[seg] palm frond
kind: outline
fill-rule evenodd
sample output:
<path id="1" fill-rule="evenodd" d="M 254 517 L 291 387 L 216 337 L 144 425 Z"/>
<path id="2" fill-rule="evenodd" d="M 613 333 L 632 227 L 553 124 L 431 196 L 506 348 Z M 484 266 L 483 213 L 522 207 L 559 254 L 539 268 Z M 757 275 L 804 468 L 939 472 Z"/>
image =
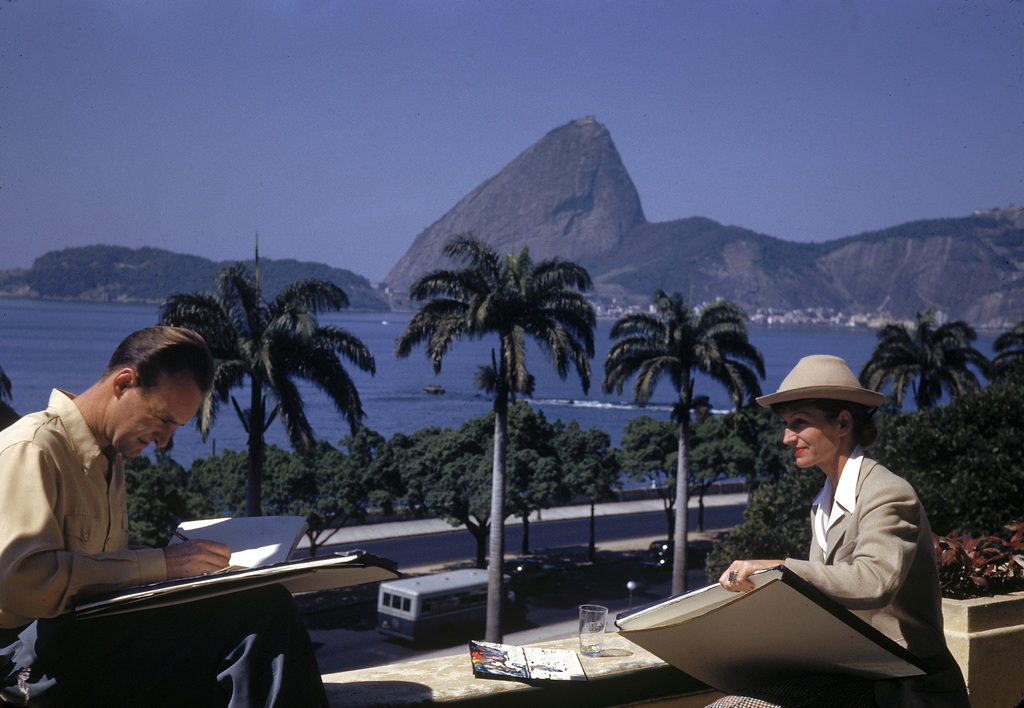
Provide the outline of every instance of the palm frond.
<path id="1" fill-rule="evenodd" d="M 976 375 L 969 367 L 973 366 L 986 375 L 990 372 L 990 362 L 970 344 L 976 337 L 975 331 L 964 322 L 954 321 L 935 327 L 935 314 L 930 310 L 924 313 L 918 313 L 913 331 L 902 325 L 894 324 L 886 325 L 878 331 L 876 344 L 871 357 L 862 368 L 859 378 L 863 385 L 878 390 L 891 385 L 896 406 L 901 406 L 907 388 L 911 387 L 918 410 L 935 406 L 941 400 L 944 390 L 955 396 L 980 389 L 980 384 Z"/>
<path id="2" fill-rule="evenodd" d="M 193 328 L 207 340 L 215 357 L 214 391 L 202 404 L 197 422 L 205 439 L 216 418 L 219 406 L 231 401 L 250 437 L 250 450 L 246 505 L 247 513 L 259 513 L 262 466 L 263 432 L 279 413 L 292 444 L 301 448 L 313 443 L 313 432 L 305 413 L 303 400 L 294 379 L 308 380 L 327 394 L 355 433 L 364 415 L 355 386 L 341 361 L 343 357 L 365 371 L 375 374 L 374 357 L 359 340 L 341 328 L 318 326 L 317 313 L 344 308 L 348 303 L 347 295 L 333 283 L 310 278 L 287 285 L 269 304 L 263 300 L 257 280 L 243 263 L 218 272 L 214 293 L 177 294 L 168 299 L 161 308 L 161 322 Z M 250 407 L 242 408 L 230 393 L 244 384 L 246 377 L 250 379 Z M 268 395 L 275 403 L 271 412 L 266 414 Z"/>

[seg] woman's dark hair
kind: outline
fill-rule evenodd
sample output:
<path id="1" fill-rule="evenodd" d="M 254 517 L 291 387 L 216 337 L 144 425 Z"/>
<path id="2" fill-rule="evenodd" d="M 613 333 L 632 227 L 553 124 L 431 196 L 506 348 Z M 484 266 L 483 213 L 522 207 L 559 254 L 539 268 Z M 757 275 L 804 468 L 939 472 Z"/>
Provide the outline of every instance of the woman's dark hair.
<path id="1" fill-rule="evenodd" d="M 876 408 L 870 407 L 854 402 L 836 399 L 815 398 L 783 402 L 771 406 L 772 413 L 779 415 L 785 411 L 800 407 L 810 406 L 822 411 L 829 422 L 835 422 L 838 418 L 841 411 L 846 410 L 851 414 L 853 431 L 852 438 L 855 444 L 868 449 L 876 440 L 878 431 L 873 416 Z"/>
<path id="2" fill-rule="evenodd" d="M 204 394 L 212 390 L 214 371 L 214 360 L 202 336 L 189 329 L 167 326 L 153 326 L 133 333 L 122 341 L 111 356 L 104 374 L 106 376 L 126 367 L 136 370 L 139 385 L 144 389 L 150 389 L 156 386 L 162 376 L 178 377 L 184 375 L 192 379 Z"/>

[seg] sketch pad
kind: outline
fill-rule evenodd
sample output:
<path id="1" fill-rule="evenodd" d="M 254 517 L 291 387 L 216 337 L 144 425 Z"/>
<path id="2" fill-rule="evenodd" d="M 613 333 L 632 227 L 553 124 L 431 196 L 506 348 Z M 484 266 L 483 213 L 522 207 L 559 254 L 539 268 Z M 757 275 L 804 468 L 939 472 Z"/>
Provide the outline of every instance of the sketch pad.
<path id="1" fill-rule="evenodd" d="M 770 569 L 751 579 L 759 586 L 749 593 L 731 593 L 717 584 L 621 615 L 615 620 L 621 635 L 709 686 L 730 693 L 785 678 L 816 673 L 834 673 L 878 679 L 920 675 L 925 673 L 911 653 L 786 569 Z"/>
<path id="2" fill-rule="evenodd" d="M 340 554 L 290 561 L 273 565 L 244 569 L 127 588 L 115 593 L 85 599 L 73 609 L 79 618 L 89 618 L 142 610 L 193 601 L 277 583 L 283 585 L 293 593 L 308 592 L 392 579 L 398 577 L 394 562 L 357 550 Z"/>

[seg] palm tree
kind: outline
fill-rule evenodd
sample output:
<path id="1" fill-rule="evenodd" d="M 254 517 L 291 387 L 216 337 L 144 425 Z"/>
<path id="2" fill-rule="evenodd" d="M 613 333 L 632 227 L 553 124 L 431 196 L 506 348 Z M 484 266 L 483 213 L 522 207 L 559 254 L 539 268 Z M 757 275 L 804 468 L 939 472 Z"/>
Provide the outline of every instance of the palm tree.
<path id="1" fill-rule="evenodd" d="M 16 421 L 19 417 L 12 407 L 7 402 L 11 400 L 12 384 L 2 367 L 0 367 L 0 429 L 4 428 Z"/>
<path id="2" fill-rule="evenodd" d="M 581 292 L 592 285 L 586 270 L 576 264 L 555 258 L 533 263 L 527 247 L 502 257 L 489 245 L 469 234 L 456 234 L 444 245 L 444 255 L 466 266 L 458 270 L 436 270 L 418 279 L 410 288 L 410 299 L 423 301 L 395 343 L 395 355 L 400 358 L 408 356 L 415 345 L 423 342 L 436 374 L 440 372 L 443 357 L 456 341 L 498 335 L 497 354 L 492 349 L 492 363 L 478 371 L 477 384 L 493 393 L 494 426 L 486 636 L 489 641 L 501 641 L 502 568 L 504 556 L 504 496 L 509 402 L 517 395 L 531 395 L 535 381 L 526 368 L 526 336 L 530 337 L 549 355 L 559 376 L 564 380 L 574 367 L 585 392 L 589 389 L 595 313 Z"/>
<path id="3" fill-rule="evenodd" d="M 12 384 L 9 378 L 0 365 L 0 401 L 11 399 Z"/>
<path id="4" fill-rule="evenodd" d="M 976 338 L 975 330 L 963 321 L 949 322 L 936 327 L 934 311 L 930 309 L 923 314 L 916 313 L 916 325 L 913 331 L 901 324 L 887 324 L 878 331 L 876 344 L 871 357 L 862 368 L 858 378 L 864 386 L 878 391 L 887 384 L 892 384 L 895 403 L 900 408 L 907 388 L 911 387 L 917 409 L 921 410 L 935 406 L 941 399 L 944 388 L 954 397 L 981 388 L 977 377 L 967 366 L 973 365 L 986 374 L 990 365 L 985 356 L 969 344 Z"/>
<path id="5" fill-rule="evenodd" d="M 1000 353 L 991 362 L 992 369 L 991 373 L 992 379 L 998 381 L 1003 380 L 1011 369 L 1024 368 L 1024 320 L 1016 324 L 1013 328 L 999 335 L 994 342 L 994 350 Z"/>
<path id="6" fill-rule="evenodd" d="M 319 325 L 315 316 L 320 312 L 341 310 L 349 305 L 347 295 L 333 283 L 312 279 L 291 282 L 270 302 L 263 301 L 259 285 L 259 261 L 257 252 L 255 277 L 243 263 L 224 269 L 217 276 L 215 293 L 205 292 L 172 295 L 161 307 L 161 323 L 192 328 L 205 338 L 216 360 L 214 391 L 202 404 L 196 422 L 205 440 L 215 421 L 219 405 L 230 400 L 248 436 L 246 515 L 256 516 L 261 514 L 261 485 L 265 450 L 264 433 L 279 414 L 292 445 L 298 449 L 310 448 L 314 442 L 313 429 L 305 414 L 302 398 L 294 379 L 308 380 L 327 394 L 355 434 L 364 415 L 357 389 L 339 357 L 347 358 L 362 371 L 375 373 L 374 357 L 367 347 L 356 337 L 340 327 Z M 247 375 L 251 383 L 249 408 L 243 409 L 229 391 L 244 384 Z"/>
<path id="7" fill-rule="evenodd" d="M 725 386 L 734 405 L 738 406 L 746 395 L 755 396 L 761 394 L 758 379 L 765 375 L 762 355 L 748 340 L 745 322 L 747 314 L 733 302 L 718 300 L 698 311 L 684 305 L 679 292 L 669 296 L 659 289 L 652 298 L 653 312 L 626 313 L 613 326 L 609 336 L 617 340 L 606 355 L 602 387 L 605 393 L 615 390 L 621 394 L 625 382 L 634 375 L 633 398 L 640 405 L 649 400 L 658 381 L 665 375 L 678 395 L 671 417 L 679 424 L 678 443 L 672 583 L 672 594 L 684 592 L 687 587 L 687 512 L 688 502 L 690 410 L 695 402 L 693 372 L 699 371 Z"/>

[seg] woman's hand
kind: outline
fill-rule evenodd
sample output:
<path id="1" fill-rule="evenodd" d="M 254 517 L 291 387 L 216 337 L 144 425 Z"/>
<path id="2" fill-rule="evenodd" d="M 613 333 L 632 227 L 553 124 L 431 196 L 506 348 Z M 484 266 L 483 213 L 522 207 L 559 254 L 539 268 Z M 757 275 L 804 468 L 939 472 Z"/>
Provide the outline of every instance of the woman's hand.
<path id="1" fill-rule="evenodd" d="M 747 578 L 756 571 L 780 566 L 784 564 L 784 560 L 736 560 L 722 574 L 719 579 L 719 583 L 726 589 L 733 592 L 747 592 L 754 589 L 754 584 Z"/>

